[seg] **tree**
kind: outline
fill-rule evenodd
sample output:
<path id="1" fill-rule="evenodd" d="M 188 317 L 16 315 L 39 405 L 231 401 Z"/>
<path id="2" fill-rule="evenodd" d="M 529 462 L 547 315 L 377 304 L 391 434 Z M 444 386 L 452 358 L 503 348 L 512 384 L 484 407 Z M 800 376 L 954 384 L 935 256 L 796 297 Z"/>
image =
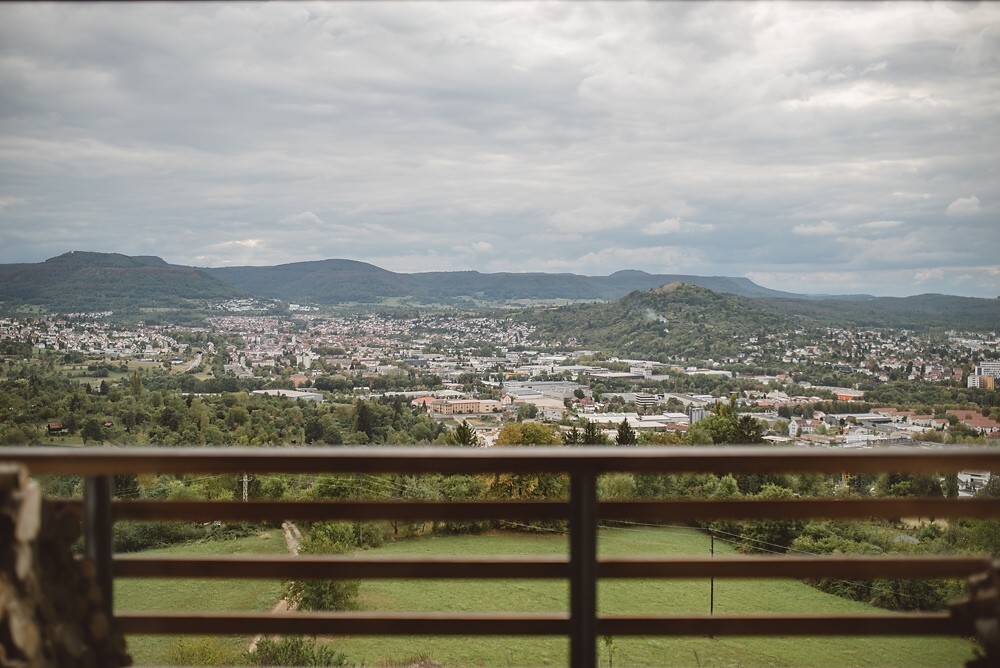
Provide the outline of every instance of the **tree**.
<path id="1" fill-rule="evenodd" d="M 518 407 L 517 414 L 517 420 L 521 422 L 528 419 L 533 419 L 537 417 L 538 413 L 538 407 L 532 403 L 523 403 Z"/>
<path id="2" fill-rule="evenodd" d="M 507 423 L 501 430 L 496 439 L 496 445 L 557 445 L 560 441 L 550 426 L 537 423 Z"/>
<path id="3" fill-rule="evenodd" d="M 374 435 L 374 428 L 372 415 L 368 404 L 364 401 L 358 401 L 356 410 L 355 431 L 365 434 L 369 443 L 373 441 Z"/>
<path id="4" fill-rule="evenodd" d="M 455 429 L 454 438 L 458 445 L 469 446 L 477 446 L 481 444 L 478 436 L 477 436 L 466 420 L 463 420 L 461 424 Z"/>
<path id="5" fill-rule="evenodd" d="M 104 431 L 102 425 L 97 419 L 92 417 L 86 420 L 81 430 L 81 436 L 85 444 L 89 441 L 95 441 L 99 443 L 103 442 L 104 438 Z"/>
<path id="6" fill-rule="evenodd" d="M 143 384 L 141 375 L 138 371 L 134 371 L 130 377 L 130 388 L 131 394 L 135 397 L 139 397 L 143 391 Z"/>
<path id="7" fill-rule="evenodd" d="M 574 425 L 569 432 L 563 432 L 562 437 L 563 443 L 567 445 L 576 445 L 582 443 L 582 435 L 575 425 Z"/>
<path id="8" fill-rule="evenodd" d="M 741 533 L 743 543 L 742 550 L 753 552 L 772 552 L 776 550 L 785 551 L 802 530 L 805 523 L 801 520 L 782 521 L 776 520 L 752 520 L 744 523 Z M 754 498 L 764 500 L 792 499 L 794 495 L 790 489 L 768 483 L 761 490 Z"/>
<path id="9" fill-rule="evenodd" d="M 876 492 L 877 496 L 901 497 L 926 497 L 939 498 L 944 495 L 940 481 L 936 476 L 896 473 L 888 473 L 881 476 L 876 484 Z"/>
<path id="10" fill-rule="evenodd" d="M 525 474 L 497 473 L 484 480 L 487 498 L 511 500 L 536 499 L 565 499 L 568 492 L 568 476 L 553 474 Z M 496 441 L 496 445 L 558 445 L 561 440 L 550 426 L 533 422 L 526 423 L 508 423 L 501 430 Z M 538 528 L 549 529 L 562 527 L 560 522 L 530 522 L 530 528 Z M 529 525 L 515 525 L 520 528 Z"/>
<path id="11" fill-rule="evenodd" d="M 747 414 L 743 414 L 736 419 L 735 424 L 735 442 L 739 444 L 751 444 L 764 442 L 764 428 L 762 423 L 751 415 Z"/>
<path id="12" fill-rule="evenodd" d="M 356 609 L 360 582 L 356 580 L 297 580 L 286 583 L 284 593 L 286 599 L 303 610 L 319 611 L 346 610 Z M 300 546 L 300 554 L 340 554 L 349 552 L 353 549 L 354 539 L 354 529 L 349 523 L 318 523 L 312 527 Z"/>
<path id="13" fill-rule="evenodd" d="M 580 443 L 588 445 L 601 445 L 608 444 L 608 439 L 605 434 L 601 431 L 596 423 L 589 420 L 585 424 Z"/>
<path id="14" fill-rule="evenodd" d="M 616 437 L 616 444 L 622 446 L 633 446 L 637 444 L 637 435 L 628 422 L 626 417 L 618 426 Z"/>

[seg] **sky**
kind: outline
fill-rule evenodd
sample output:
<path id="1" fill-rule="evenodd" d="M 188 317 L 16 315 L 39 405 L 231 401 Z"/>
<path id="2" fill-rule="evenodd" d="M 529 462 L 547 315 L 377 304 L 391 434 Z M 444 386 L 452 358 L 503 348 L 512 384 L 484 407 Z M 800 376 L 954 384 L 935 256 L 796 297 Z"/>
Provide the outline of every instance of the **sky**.
<path id="1" fill-rule="evenodd" d="M 210 267 L 277 264 L 331 258 L 362 260 L 398 272 L 453 270 L 568 272 L 601 276 L 625 269 L 700 275 L 745 276 L 764 286 L 799 293 L 910 295 L 930 292 L 994 298 L 1000 295 L 1000 3 L 472 2 L 271 3 L 3 3 L 0 7 L 0 263 L 38 262 L 74 249 L 158 256 L 174 264 Z"/>

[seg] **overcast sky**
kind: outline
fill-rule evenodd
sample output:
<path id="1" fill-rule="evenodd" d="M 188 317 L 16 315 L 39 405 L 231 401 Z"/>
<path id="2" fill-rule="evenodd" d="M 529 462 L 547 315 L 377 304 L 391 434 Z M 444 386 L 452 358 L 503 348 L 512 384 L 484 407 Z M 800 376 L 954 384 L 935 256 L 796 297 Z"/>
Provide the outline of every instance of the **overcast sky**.
<path id="1" fill-rule="evenodd" d="M 1 4 L 0 9 L 0 263 L 37 262 L 73 249 L 159 256 L 172 263 L 199 266 L 264 265 L 330 258 L 358 259 L 395 271 L 453 270 L 570 272 L 601 276 L 621 269 L 748 277 L 764 286 L 797 292 L 909 295 L 928 292 L 997 297 L 1000 286 L 1000 4 L 780 3 L 293 3 L 234 4 Z"/>

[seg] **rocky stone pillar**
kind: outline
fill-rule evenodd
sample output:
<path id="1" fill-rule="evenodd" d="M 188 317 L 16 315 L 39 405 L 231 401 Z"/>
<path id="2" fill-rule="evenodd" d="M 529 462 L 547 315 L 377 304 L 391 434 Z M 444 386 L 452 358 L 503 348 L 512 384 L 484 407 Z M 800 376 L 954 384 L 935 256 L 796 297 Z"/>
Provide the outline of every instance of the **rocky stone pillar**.
<path id="1" fill-rule="evenodd" d="M 22 466 L 0 462 L 0 665 L 14 667 L 52 667 L 109 668 L 132 665 L 122 636 L 113 630 L 112 622 L 102 610 L 103 595 L 95 580 L 93 563 L 73 557 L 70 547 L 81 535 L 80 518 L 43 500 L 37 483 L 29 479 Z"/>

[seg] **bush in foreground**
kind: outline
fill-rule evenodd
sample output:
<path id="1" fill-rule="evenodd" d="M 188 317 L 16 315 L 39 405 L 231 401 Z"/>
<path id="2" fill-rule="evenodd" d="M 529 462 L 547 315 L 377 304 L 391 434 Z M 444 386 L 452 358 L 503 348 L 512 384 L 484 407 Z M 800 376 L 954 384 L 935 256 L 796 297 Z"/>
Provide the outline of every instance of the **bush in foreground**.
<path id="1" fill-rule="evenodd" d="M 258 642 L 255 651 L 244 653 L 249 666 L 343 666 L 348 665 L 344 653 L 337 652 L 328 646 L 318 644 L 315 640 L 307 640 L 302 637 L 289 636 L 278 639 L 263 638 Z"/>

